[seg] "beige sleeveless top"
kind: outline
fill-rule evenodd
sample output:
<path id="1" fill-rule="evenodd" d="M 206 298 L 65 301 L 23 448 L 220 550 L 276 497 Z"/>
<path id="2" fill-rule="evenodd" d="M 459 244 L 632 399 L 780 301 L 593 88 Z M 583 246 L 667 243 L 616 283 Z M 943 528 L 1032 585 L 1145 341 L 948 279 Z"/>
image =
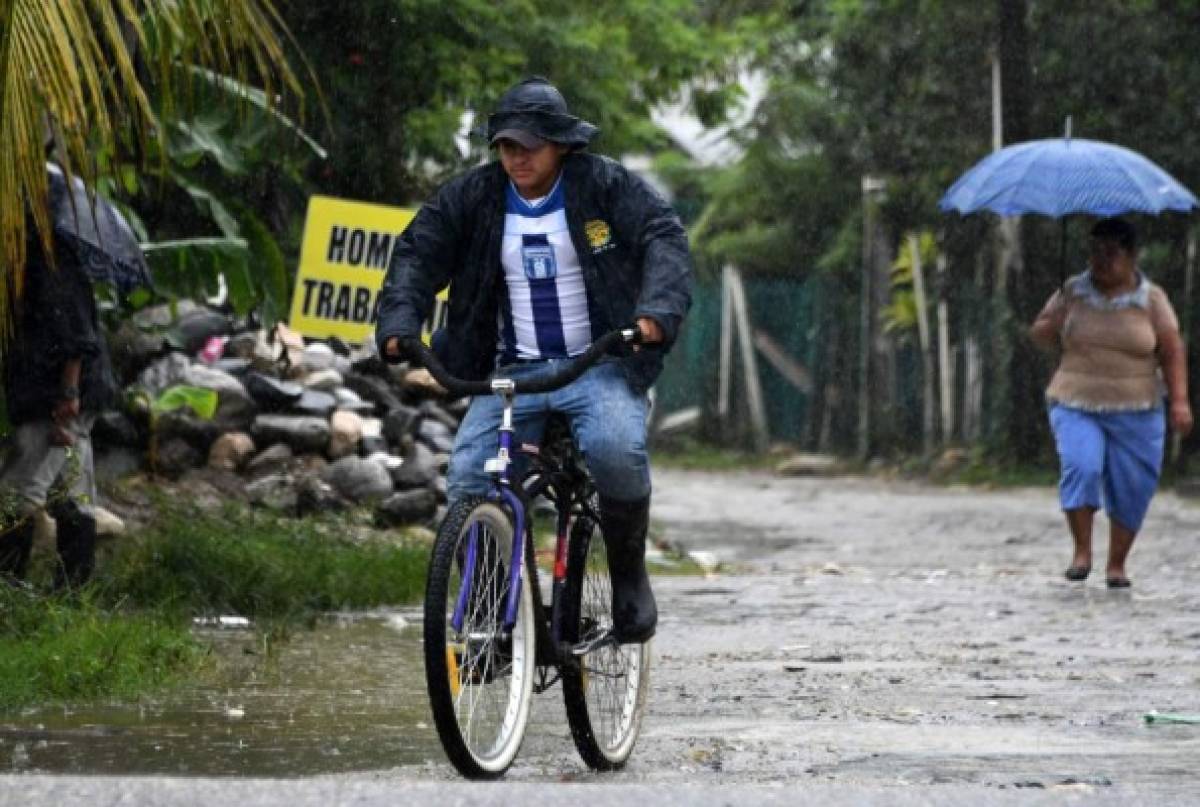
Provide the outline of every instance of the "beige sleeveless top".
<path id="1" fill-rule="evenodd" d="M 1160 333 L 1179 329 L 1176 315 L 1163 290 L 1139 273 L 1140 283 L 1134 291 L 1112 298 L 1105 297 L 1091 283 L 1089 272 L 1068 279 L 1065 298 L 1061 290 L 1055 293 L 1046 304 L 1045 312 L 1066 304 L 1068 311 L 1060 338 L 1062 346 L 1061 361 L 1046 391 L 1047 399 L 1051 402 L 1090 411 L 1130 411 L 1161 407 L 1165 389 L 1159 371 L 1158 346 Z"/>

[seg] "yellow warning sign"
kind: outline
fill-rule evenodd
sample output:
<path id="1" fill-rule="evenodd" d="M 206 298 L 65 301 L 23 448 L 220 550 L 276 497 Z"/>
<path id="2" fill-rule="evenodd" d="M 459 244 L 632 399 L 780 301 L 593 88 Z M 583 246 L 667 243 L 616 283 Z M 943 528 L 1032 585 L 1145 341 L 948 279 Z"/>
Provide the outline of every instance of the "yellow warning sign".
<path id="1" fill-rule="evenodd" d="M 378 297 L 395 244 L 416 213 L 413 209 L 391 207 L 314 195 L 309 202 L 298 270 L 288 326 L 306 336 L 317 338 L 335 336 L 349 343 L 362 343 L 373 330 L 378 317 Z M 432 321 L 438 324 L 445 314 L 445 293 L 439 296 Z"/>

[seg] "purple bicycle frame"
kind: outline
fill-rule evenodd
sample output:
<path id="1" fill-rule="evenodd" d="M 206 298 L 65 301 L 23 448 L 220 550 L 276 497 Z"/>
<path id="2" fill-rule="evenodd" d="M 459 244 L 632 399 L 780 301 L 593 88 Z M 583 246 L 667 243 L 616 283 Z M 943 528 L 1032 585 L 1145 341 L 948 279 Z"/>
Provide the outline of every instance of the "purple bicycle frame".
<path id="1" fill-rule="evenodd" d="M 521 587 L 520 575 L 523 562 L 525 526 L 525 513 L 523 504 L 511 487 L 508 473 L 509 463 L 505 462 L 488 495 L 489 500 L 502 502 L 508 505 L 514 516 L 513 548 L 510 569 L 509 586 L 503 626 L 509 632 L 515 624 Z M 471 525 L 465 557 L 462 582 L 451 621 L 452 628 L 461 632 L 472 587 L 479 540 L 479 524 Z M 511 422 L 511 393 L 504 397 L 506 407 L 505 416 L 499 431 L 499 457 L 505 459 L 512 456 L 514 432 Z"/>

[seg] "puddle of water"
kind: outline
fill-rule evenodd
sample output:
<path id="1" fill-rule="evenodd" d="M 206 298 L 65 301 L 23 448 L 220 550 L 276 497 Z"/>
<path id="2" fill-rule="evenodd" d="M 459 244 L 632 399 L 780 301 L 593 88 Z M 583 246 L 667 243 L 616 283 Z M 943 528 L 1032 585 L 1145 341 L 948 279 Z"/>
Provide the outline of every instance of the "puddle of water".
<path id="1" fill-rule="evenodd" d="M 277 650 L 278 662 L 253 665 L 253 674 L 232 685 L 181 690 L 135 704 L 119 703 L 72 710 L 50 709 L 0 717 L 0 770 L 66 773 L 293 776 L 379 769 L 424 762 L 442 753 L 428 711 L 421 655 L 421 631 L 415 619 L 400 629 L 393 614 L 331 618 L 310 631 L 299 629 Z M 210 633 L 222 654 L 242 654 L 257 649 L 251 632 Z"/>

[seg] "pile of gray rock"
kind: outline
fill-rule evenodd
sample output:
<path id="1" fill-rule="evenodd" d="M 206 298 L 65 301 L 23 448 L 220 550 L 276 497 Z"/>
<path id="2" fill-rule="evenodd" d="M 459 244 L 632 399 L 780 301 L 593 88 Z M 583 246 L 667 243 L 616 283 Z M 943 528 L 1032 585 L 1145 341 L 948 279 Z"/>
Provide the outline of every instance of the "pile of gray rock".
<path id="1" fill-rule="evenodd" d="M 426 371 L 382 363 L 370 341 L 356 348 L 335 340 L 305 340 L 282 325 L 270 331 L 241 328 L 233 317 L 206 307 L 185 303 L 141 311 L 111 336 L 110 344 L 119 373 L 131 380 L 126 389 L 127 401 L 141 401 L 101 415 L 94 430 L 98 472 L 111 478 L 143 469 L 174 479 L 204 469 L 210 474 L 236 475 L 236 487 L 250 503 L 298 515 L 368 504 L 381 525 L 421 524 L 436 520 L 446 497 L 445 469 L 466 400 L 443 403 L 440 389 Z M 184 407 L 151 418 L 144 404 L 179 384 L 216 391 L 219 403 L 213 419 L 202 418 Z"/>

